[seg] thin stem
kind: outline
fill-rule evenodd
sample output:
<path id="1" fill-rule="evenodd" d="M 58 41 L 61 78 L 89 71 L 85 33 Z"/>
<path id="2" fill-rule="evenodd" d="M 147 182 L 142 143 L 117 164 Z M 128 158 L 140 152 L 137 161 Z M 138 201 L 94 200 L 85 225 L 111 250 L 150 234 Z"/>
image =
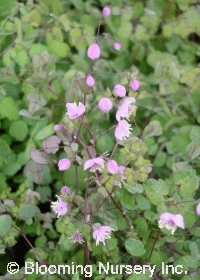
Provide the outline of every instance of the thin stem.
<path id="1" fill-rule="evenodd" d="M 160 231 L 161 232 L 159 228 L 156 236 L 154 240 L 153 246 L 152 246 L 150 254 L 148 259 L 148 263 L 150 263 L 150 260 L 155 246 L 156 242 L 158 239 L 160 235 Z"/>
<path id="2" fill-rule="evenodd" d="M 110 160 L 112 158 L 118 146 L 119 142 L 117 140 L 116 143 L 110 156 Z"/>
<path id="3" fill-rule="evenodd" d="M 13 228 L 15 228 L 26 241 L 30 247 L 35 253 L 38 257 L 42 263 L 46 263 L 44 261 L 33 246 L 26 236 L 23 231 L 19 230 L 18 228 L 13 225 L 12 224 Z"/>

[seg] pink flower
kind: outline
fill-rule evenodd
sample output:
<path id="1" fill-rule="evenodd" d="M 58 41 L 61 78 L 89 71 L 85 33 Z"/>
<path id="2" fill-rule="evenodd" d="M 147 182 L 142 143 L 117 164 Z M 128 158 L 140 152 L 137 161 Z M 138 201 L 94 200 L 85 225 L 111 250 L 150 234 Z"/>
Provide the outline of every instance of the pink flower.
<path id="1" fill-rule="evenodd" d="M 140 85 L 139 81 L 135 80 L 131 80 L 130 85 L 131 88 L 135 91 L 137 91 L 140 86 Z"/>
<path id="2" fill-rule="evenodd" d="M 81 243 L 85 242 L 84 241 L 82 237 L 82 235 L 78 229 L 70 238 L 71 240 L 72 238 L 72 242 L 77 243 L 75 242 Z"/>
<path id="3" fill-rule="evenodd" d="M 126 179 L 125 175 L 124 177 L 124 173 L 125 167 L 123 166 L 118 166 L 117 162 L 114 160 L 109 160 L 108 163 L 107 168 L 109 172 L 110 173 L 112 174 L 119 173 L 120 175 L 121 180 Z M 114 181 L 114 185 L 119 186 L 121 186 L 121 183 L 116 180 Z"/>
<path id="4" fill-rule="evenodd" d="M 96 43 L 94 43 L 90 45 L 87 51 L 87 54 L 90 59 L 94 60 L 99 58 L 100 56 L 100 49 L 98 44 Z"/>
<path id="5" fill-rule="evenodd" d="M 94 224 L 93 227 L 94 231 L 93 232 L 93 237 L 96 241 L 96 245 L 99 245 L 99 242 L 102 242 L 105 246 L 105 240 L 111 238 L 111 232 L 113 229 L 109 226 L 102 226 L 99 224 Z"/>
<path id="6" fill-rule="evenodd" d="M 117 162 L 114 160 L 109 160 L 107 167 L 109 172 L 112 174 L 119 173 L 121 174 L 124 170 L 126 168 L 123 166 L 118 166 Z"/>
<path id="7" fill-rule="evenodd" d="M 126 94 L 126 90 L 124 86 L 119 84 L 117 84 L 114 88 L 113 92 L 114 91 L 119 97 L 124 97 Z"/>
<path id="8" fill-rule="evenodd" d="M 75 119 L 79 117 L 85 112 L 85 108 L 84 104 L 83 104 L 79 102 L 79 105 L 76 104 L 76 102 L 72 103 L 67 103 L 66 106 L 68 111 L 67 114 L 68 114 L 70 119 Z"/>
<path id="9" fill-rule="evenodd" d="M 122 120 L 120 121 L 119 121 L 117 126 L 115 130 L 115 136 L 117 140 L 122 140 L 127 138 L 125 137 L 129 137 L 131 134 L 130 129 L 131 131 L 131 126 L 126 120 Z"/>
<path id="10" fill-rule="evenodd" d="M 200 214 L 200 202 L 197 206 L 196 211 L 199 216 Z"/>
<path id="11" fill-rule="evenodd" d="M 70 190 L 71 189 L 67 186 L 63 186 L 61 189 L 61 193 L 64 194 L 69 194 Z"/>
<path id="12" fill-rule="evenodd" d="M 114 46 L 115 50 L 119 51 L 121 48 L 121 43 L 117 41 L 115 43 L 114 41 Z"/>
<path id="13" fill-rule="evenodd" d="M 99 158 L 95 158 L 87 160 L 84 165 L 84 170 L 89 169 L 87 168 L 91 168 L 91 172 L 96 172 L 94 171 L 99 170 L 104 167 L 104 160 L 102 158 L 98 157 Z"/>
<path id="14" fill-rule="evenodd" d="M 104 7 L 102 12 L 104 16 L 109 16 L 111 12 L 110 9 L 111 8 L 105 7 Z"/>
<path id="15" fill-rule="evenodd" d="M 67 212 L 68 211 L 67 202 L 66 202 L 60 197 L 57 198 L 59 199 L 55 202 L 52 202 L 52 206 L 50 206 L 54 209 L 53 210 L 57 215 L 57 217 L 62 216 L 64 216 Z"/>
<path id="16" fill-rule="evenodd" d="M 102 98 L 102 100 L 101 98 L 98 104 L 98 107 L 101 111 L 106 112 L 110 111 L 112 109 L 113 105 L 110 99 L 106 98 Z"/>
<path id="17" fill-rule="evenodd" d="M 166 212 L 162 214 L 161 214 L 159 218 L 159 226 L 160 228 L 164 228 L 164 227 L 171 231 L 171 232 L 173 235 L 177 227 L 181 227 L 183 229 L 185 228 L 183 216 L 179 214 L 173 214 Z"/>
<path id="18" fill-rule="evenodd" d="M 94 78 L 90 75 L 88 75 L 86 79 L 86 84 L 91 87 L 93 87 L 95 83 L 95 82 Z"/>
<path id="19" fill-rule="evenodd" d="M 59 170 L 62 171 L 66 170 L 70 168 L 71 164 L 70 160 L 66 158 L 59 160 L 58 165 Z"/>
<path id="20" fill-rule="evenodd" d="M 133 97 L 127 97 L 122 103 L 119 107 L 116 114 L 116 118 L 119 122 L 121 119 L 122 118 L 126 118 L 128 119 L 131 114 L 135 111 L 137 107 L 133 105 L 130 104 L 137 102 L 135 101 L 137 100 Z"/>

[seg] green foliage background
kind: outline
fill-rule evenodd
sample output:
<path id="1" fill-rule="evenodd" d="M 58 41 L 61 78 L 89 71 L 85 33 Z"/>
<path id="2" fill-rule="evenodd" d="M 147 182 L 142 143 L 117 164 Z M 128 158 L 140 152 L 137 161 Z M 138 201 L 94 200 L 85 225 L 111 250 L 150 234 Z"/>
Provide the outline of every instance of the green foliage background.
<path id="1" fill-rule="evenodd" d="M 127 239 L 125 245 L 129 250 L 137 248 L 139 262 L 147 260 L 150 253 L 156 232 L 155 228 L 150 232 L 149 223 L 157 221 L 156 212 L 161 213 L 168 210 L 177 211 L 184 215 L 186 225 L 190 237 L 182 236 L 178 241 L 167 235 L 161 238 L 151 258 L 152 263 L 158 265 L 168 252 L 166 248 L 161 250 L 162 245 L 166 242 L 173 245 L 177 242 L 177 247 L 181 254 L 174 257 L 176 264 L 182 264 L 190 274 L 180 277 L 175 275 L 173 279 L 199 279 L 200 243 L 199 219 L 196 214 L 196 204 L 186 202 L 199 199 L 200 149 L 200 27 L 200 3 L 195 0 L 178 0 L 172 1 L 148 0 L 110 1 L 76 0 L 7 1 L 2 0 L 0 8 L 0 129 L 0 202 L 0 223 L 7 226 L 0 231 L 0 272 L 3 276 L 6 272 L 6 263 L 12 259 L 5 249 L 13 247 L 18 241 L 20 233 L 15 228 L 23 228 L 23 234 L 35 239 L 34 245 L 42 258 L 49 263 L 60 263 L 66 260 L 83 262 L 83 251 L 80 246 L 73 253 L 73 243 L 67 239 L 74 230 L 74 225 L 66 218 L 65 223 L 68 227 L 69 236 L 65 236 L 65 229 L 59 220 L 54 224 L 50 208 L 50 202 L 65 183 L 75 190 L 76 184 L 75 175 L 75 167 L 61 174 L 54 164 L 44 165 L 35 163 L 30 156 L 30 147 L 41 149 L 43 140 L 55 133 L 53 126 L 58 123 L 67 124 L 65 103 L 81 97 L 85 90 L 83 81 L 88 69 L 89 60 L 86 54 L 87 47 L 92 43 L 98 27 L 98 22 L 102 8 L 106 5 L 111 8 L 112 16 L 101 19 L 101 34 L 109 33 L 123 44 L 119 53 L 113 49 L 113 40 L 105 40 L 106 35 L 100 35 L 101 49 L 101 57 L 93 66 L 97 90 L 90 95 L 90 109 L 108 89 L 112 90 L 115 84 L 124 79 L 121 73 L 128 71 L 132 73 L 138 70 L 138 79 L 142 83 L 137 99 L 137 116 L 132 120 L 133 134 L 136 136 L 132 152 L 128 142 L 126 148 L 130 150 L 131 156 L 137 158 L 132 167 L 142 168 L 146 171 L 130 176 L 127 168 L 126 173 L 129 180 L 122 192 L 116 195 L 126 209 L 133 210 L 139 208 L 142 214 L 135 219 L 135 229 L 138 237 L 137 242 L 134 235 Z M 115 239 L 110 239 L 107 248 L 92 247 L 94 265 L 104 251 L 105 255 L 109 252 L 118 263 L 121 255 Z M 108 146 L 111 152 L 114 145 L 113 133 L 102 136 L 96 146 L 101 154 Z M 99 127 L 102 132 L 113 124 L 115 116 L 111 114 L 110 118 L 105 118 Z M 78 167 L 80 190 L 84 193 L 84 181 L 86 174 Z M 32 249 L 26 254 L 26 259 L 40 261 Z M 114 157 L 119 161 L 127 154 L 122 148 Z M 118 221 L 119 230 L 126 230 L 124 218 Z M 87 116 L 91 122 L 99 117 L 92 112 Z M 123 279 L 102 276 L 94 279 Z M 60 159 L 65 153 L 61 152 L 52 159 Z M 146 253 L 143 257 L 143 243 L 149 240 L 145 248 Z M 151 173 L 147 172 L 150 161 L 153 165 Z M 131 183 L 139 180 L 133 191 Z M 47 279 L 63 279 L 56 276 L 51 276 Z M 88 137 L 87 131 L 83 131 L 84 137 Z M 88 236 L 88 228 L 82 233 Z M 130 276 L 128 280 L 133 280 L 135 276 Z M 109 76 L 107 72 L 117 73 Z M 41 209 L 46 209 L 39 216 Z M 19 279 L 16 274 L 12 279 Z M 175 196 L 176 188 L 180 189 Z M 139 137 L 144 141 L 139 143 Z"/>

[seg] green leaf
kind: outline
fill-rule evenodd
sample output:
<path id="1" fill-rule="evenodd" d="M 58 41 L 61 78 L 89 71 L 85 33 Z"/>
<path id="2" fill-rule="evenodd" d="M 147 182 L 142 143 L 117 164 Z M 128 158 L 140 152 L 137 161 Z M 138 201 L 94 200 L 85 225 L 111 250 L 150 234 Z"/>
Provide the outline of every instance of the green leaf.
<path id="1" fill-rule="evenodd" d="M 37 280 L 38 278 L 38 276 L 36 272 L 33 272 L 33 273 L 26 275 L 26 280 Z"/>
<path id="2" fill-rule="evenodd" d="M 68 54 L 70 50 L 69 46 L 66 43 L 57 41 L 55 40 L 51 40 L 49 44 L 48 43 L 48 48 L 49 52 L 57 55 L 58 57 L 65 58 Z"/>
<path id="3" fill-rule="evenodd" d="M 126 240 L 125 245 L 125 247 L 127 251 L 128 252 L 133 256 L 140 256 L 144 255 L 145 251 L 143 243 L 139 240 L 133 238 L 129 238 L 131 239 Z"/>
<path id="4" fill-rule="evenodd" d="M 116 219 L 116 223 L 119 230 L 125 230 L 127 225 L 126 226 L 126 221 L 124 217 L 120 217 Z"/>
<path id="5" fill-rule="evenodd" d="M 0 104 L 0 119 L 1 117 L 4 118 L 8 118 L 10 120 L 14 120 L 18 117 L 18 113 L 19 111 L 15 101 L 10 97 L 5 97 L 1 103 Z"/>
<path id="6" fill-rule="evenodd" d="M 140 41 L 145 41 L 149 40 L 149 35 L 146 28 L 142 25 L 140 24 L 138 24 L 136 28 L 136 30 L 134 36 L 137 41 L 142 42 Z"/>
<path id="7" fill-rule="evenodd" d="M 35 241 L 35 246 L 37 247 L 41 247 L 45 246 L 45 245 L 47 242 L 47 237 L 44 235 L 37 237 Z"/>
<path id="8" fill-rule="evenodd" d="M 21 67 L 19 68 L 25 68 L 28 62 L 28 56 L 26 52 L 22 50 L 23 51 L 18 52 L 15 61 L 16 59 L 17 64 Z"/>
<path id="9" fill-rule="evenodd" d="M 127 191 L 133 194 L 137 193 L 141 193 L 145 190 L 144 189 L 143 185 L 139 184 L 130 185 L 125 183 L 124 182 L 124 186 Z"/>
<path id="10" fill-rule="evenodd" d="M 35 135 L 35 139 L 38 140 L 43 140 L 55 133 L 54 126 L 53 124 L 50 124 L 48 125 L 42 129 Z"/>
<path id="11" fill-rule="evenodd" d="M 5 214 L 4 214 L 0 216 L 0 236 L 3 237 L 7 235 L 10 230 L 12 223 L 12 219 L 9 215 Z"/>
<path id="12" fill-rule="evenodd" d="M 38 53 L 34 54 L 32 59 L 33 65 L 35 72 L 41 72 L 43 68 L 51 62 L 51 57 L 47 50 L 44 50 Z M 39 99 L 42 97 L 38 96 Z M 32 92 L 31 94 L 33 94 Z"/>
<path id="13" fill-rule="evenodd" d="M 1 159 L 6 162 L 8 161 L 8 157 L 11 152 L 10 148 L 6 142 L 2 139 L 0 139 L 0 159 Z"/>
<path id="14" fill-rule="evenodd" d="M 198 126 L 192 126 L 191 128 L 190 135 L 190 139 L 193 141 L 195 141 L 199 143 L 200 145 L 200 127 Z"/>
<path id="15" fill-rule="evenodd" d="M 139 209 L 144 210 L 150 209 L 151 205 L 148 199 L 142 195 L 140 194 L 139 193 L 136 197 L 136 201 L 138 205 Z"/>
<path id="16" fill-rule="evenodd" d="M 194 242 L 190 241 L 189 246 L 189 248 L 191 252 L 191 254 L 194 259 L 198 259 L 199 257 L 200 251 L 199 253 L 198 245 Z"/>
<path id="17" fill-rule="evenodd" d="M 146 239 L 146 235 L 148 239 L 148 225 L 146 219 L 142 217 L 140 217 L 135 220 L 136 227 L 136 231 L 140 238 L 141 237 Z"/>
<path id="18" fill-rule="evenodd" d="M 125 190 L 127 189 L 123 189 L 120 194 L 120 198 L 122 205 L 126 208 L 130 210 L 134 210 L 136 208 L 135 197 L 133 195 L 129 195 L 131 194 L 127 191 Z"/>
<path id="19" fill-rule="evenodd" d="M 22 205 L 19 209 L 18 212 L 20 217 L 21 216 L 23 218 L 29 219 L 34 217 L 35 215 L 40 214 L 40 209 L 36 206 L 32 204 L 24 204 L 26 205 Z"/>
<path id="20" fill-rule="evenodd" d="M 158 251 L 154 249 L 151 256 L 151 263 L 152 265 L 156 265 L 156 267 L 160 267 L 164 261 L 165 259 L 165 255 L 160 251 Z"/>
<path id="21" fill-rule="evenodd" d="M 147 61 L 150 66 L 154 68 L 155 68 L 158 62 L 161 62 L 168 58 L 169 59 L 172 61 L 176 61 L 177 60 L 176 56 L 174 56 L 168 53 L 166 53 L 159 51 L 154 51 L 150 53 L 149 54 L 147 58 Z"/>
<path id="22" fill-rule="evenodd" d="M 150 271 L 145 271 L 144 275 L 143 273 L 141 273 L 138 278 L 138 274 L 138 271 L 142 271 L 142 265 L 140 270 L 136 270 L 137 272 L 137 273 L 133 274 L 126 279 L 129 280 L 147 280 L 151 278 L 151 274 Z"/>
<path id="23" fill-rule="evenodd" d="M 194 170 L 182 170 L 174 173 L 174 183 L 180 187 L 180 191 L 185 194 L 189 194 L 194 192 L 198 187 L 199 186 L 199 182 L 198 175 L 197 177 L 194 173 Z"/>
<path id="24" fill-rule="evenodd" d="M 199 156 L 200 154 L 200 145 L 197 141 L 193 141 L 186 147 L 186 151 L 189 155 L 189 156 L 191 159 L 192 160 Z"/>
<path id="25" fill-rule="evenodd" d="M 150 201 L 155 205 L 157 205 L 163 201 L 164 201 L 164 195 L 167 195 L 169 190 L 167 185 L 166 182 L 160 179 L 158 181 L 154 179 L 148 179 L 145 183 L 145 190 Z"/>
<path id="26" fill-rule="evenodd" d="M 160 167 L 164 165 L 166 160 L 167 156 L 165 152 L 162 152 L 158 153 L 158 154 L 155 160 L 154 161 L 154 166 Z"/>
<path id="27" fill-rule="evenodd" d="M 9 16 L 12 8 L 16 5 L 14 4 L 17 3 L 17 0 L 11 0 L 9 1 L 5 0 L 1 0 L 0 11 L 0 18 L 6 18 L 6 16 Z"/>
<path id="28" fill-rule="evenodd" d="M 45 45 L 41 44 L 37 43 L 39 44 L 32 44 L 30 49 L 29 52 L 29 53 L 31 57 L 34 56 L 34 55 L 39 53 L 47 49 L 47 47 Z"/>
<path id="29" fill-rule="evenodd" d="M 12 137 L 18 141 L 19 141 L 23 142 L 26 137 L 28 133 L 28 128 L 27 124 L 23 121 L 21 120 L 16 121 L 12 122 L 10 127 L 9 129 L 9 133 Z"/>
<path id="30" fill-rule="evenodd" d="M 79 280 L 80 278 L 79 279 L 79 274 L 74 274 L 72 278 L 72 280 Z"/>
<path id="31" fill-rule="evenodd" d="M 1 83 L 2 82 L 8 82 L 14 84 L 18 84 L 19 82 L 19 80 L 12 66 L 7 66 L 9 67 L 0 68 Z"/>
<path id="32" fill-rule="evenodd" d="M 143 132 L 143 138 L 145 139 L 149 137 L 156 136 L 158 136 L 162 134 L 163 132 L 162 126 L 161 125 L 158 121 L 154 120 L 155 121 L 151 121 L 148 126 L 146 126 Z"/>

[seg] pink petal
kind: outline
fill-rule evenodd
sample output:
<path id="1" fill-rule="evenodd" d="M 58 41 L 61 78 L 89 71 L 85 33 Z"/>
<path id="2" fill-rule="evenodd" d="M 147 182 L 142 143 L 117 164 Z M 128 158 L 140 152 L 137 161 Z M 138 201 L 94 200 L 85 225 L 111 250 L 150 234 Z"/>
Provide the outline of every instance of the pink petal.
<path id="1" fill-rule="evenodd" d="M 183 216 L 179 214 L 178 214 L 174 215 L 173 222 L 174 220 L 174 222 L 177 226 L 182 228 L 183 230 L 185 228 Z"/>
<path id="2" fill-rule="evenodd" d="M 165 223 L 166 223 L 170 220 L 173 220 L 173 215 L 170 213 L 166 212 L 162 214 L 161 214 L 159 219 L 161 220 Z"/>
<path id="3" fill-rule="evenodd" d="M 112 174 L 114 174 L 118 172 L 119 170 L 119 168 L 117 162 L 114 160 L 109 160 L 107 167 L 109 172 Z"/>
<path id="4" fill-rule="evenodd" d="M 79 102 L 79 104 L 78 106 L 75 102 L 73 103 L 67 103 L 66 105 L 68 112 L 69 118 L 73 120 L 74 119 L 78 118 L 79 117 L 85 112 L 85 108 L 84 104 L 83 104 Z"/>
<path id="5" fill-rule="evenodd" d="M 130 136 L 131 134 L 130 130 L 131 130 L 130 124 L 126 121 L 125 120 L 121 120 L 121 122 L 120 120 L 115 130 L 115 135 L 116 139 L 121 140 L 125 139 L 125 138 Z"/>
<path id="6" fill-rule="evenodd" d="M 92 167 L 94 163 L 95 162 L 91 159 L 90 159 L 86 161 L 84 165 L 84 170 L 85 170 Z"/>

